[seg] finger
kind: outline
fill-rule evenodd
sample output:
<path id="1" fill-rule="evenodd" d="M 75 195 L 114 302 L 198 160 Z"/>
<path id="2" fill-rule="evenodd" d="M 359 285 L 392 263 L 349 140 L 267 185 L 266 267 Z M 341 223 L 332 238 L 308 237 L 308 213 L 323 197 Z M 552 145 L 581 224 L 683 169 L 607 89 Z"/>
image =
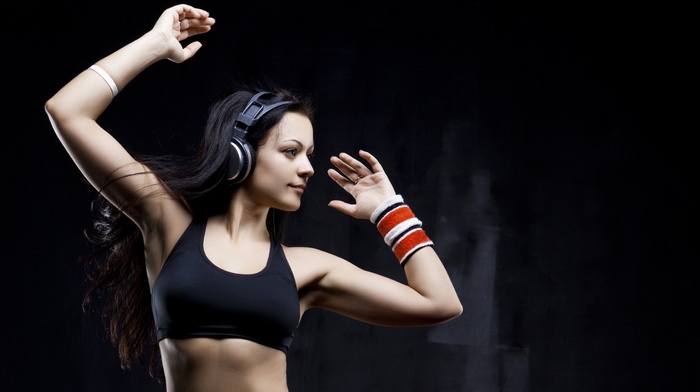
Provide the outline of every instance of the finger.
<path id="1" fill-rule="evenodd" d="M 181 41 L 187 38 L 200 34 L 205 33 L 211 30 L 211 26 L 189 26 L 185 27 L 184 20 L 180 28 L 180 36 L 177 38 Z"/>
<path id="2" fill-rule="evenodd" d="M 210 28 L 216 21 L 212 18 L 205 18 L 203 19 L 185 19 L 181 21 L 181 26 L 188 29 L 191 28 L 199 29 L 206 28 Z"/>
<path id="3" fill-rule="evenodd" d="M 176 11 L 179 20 L 182 20 L 193 13 L 194 9 L 194 8 L 186 4 L 180 4 L 171 8 L 175 13 Z"/>
<path id="4" fill-rule="evenodd" d="M 341 153 L 339 156 L 342 160 L 356 172 L 369 172 L 369 169 L 361 162 L 350 155 L 346 153 Z"/>
<path id="5" fill-rule="evenodd" d="M 184 19 L 184 20 L 176 22 L 174 29 L 176 32 L 178 41 L 182 41 L 190 37 L 200 34 L 205 33 L 211 30 L 211 24 L 205 24 L 199 23 L 202 21 L 196 20 Z M 213 19 L 212 22 L 213 25 Z"/>
<path id="6" fill-rule="evenodd" d="M 354 181 L 347 178 L 346 176 L 342 175 L 333 169 L 329 169 L 328 172 L 329 177 L 346 191 L 350 193 L 351 187 L 355 185 Z"/>
<path id="7" fill-rule="evenodd" d="M 331 159 L 331 163 L 339 170 L 344 174 L 348 174 L 349 173 L 354 172 L 354 169 L 340 158 L 332 155 Z"/>
<path id="8" fill-rule="evenodd" d="M 181 22 L 183 25 L 182 30 L 193 27 L 199 27 L 207 25 L 210 26 L 214 23 L 214 19 L 209 17 L 209 13 L 202 9 L 196 8 L 186 5 L 179 5 L 172 8 L 175 13 L 173 16 L 175 22 Z"/>
<path id="9" fill-rule="evenodd" d="M 195 55 L 195 54 L 202 46 L 202 45 L 199 41 L 195 41 L 193 42 L 192 42 L 184 48 L 183 49 L 183 61 L 188 59 Z"/>
<path id="10" fill-rule="evenodd" d="M 369 163 L 371 168 L 373 172 L 382 172 L 383 168 L 377 159 L 370 153 L 366 151 L 360 149 L 359 154 L 359 155 Z"/>
<path id="11" fill-rule="evenodd" d="M 209 16 L 208 12 L 202 9 L 193 7 L 189 5 L 185 4 L 181 4 L 174 7 L 174 8 L 180 16 L 181 19 L 186 18 L 200 18 L 204 17 L 205 18 Z"/>
<path id="12" fill-rule="evenodd" d="M 344 161 L 339 157 L 332 156 L 331 159 L 331 163 L 346 177 L 354 184 L 360 176 L 353 167 Z"/>
<path id="13" fill-rule="evenodd" d="M 329 202 L 328 206 L 337 210 L 338 211 L 350 216 L 354 216 L 355 209 L 353 205 L 337 200 L 331 200 L 333 201 Z"/>

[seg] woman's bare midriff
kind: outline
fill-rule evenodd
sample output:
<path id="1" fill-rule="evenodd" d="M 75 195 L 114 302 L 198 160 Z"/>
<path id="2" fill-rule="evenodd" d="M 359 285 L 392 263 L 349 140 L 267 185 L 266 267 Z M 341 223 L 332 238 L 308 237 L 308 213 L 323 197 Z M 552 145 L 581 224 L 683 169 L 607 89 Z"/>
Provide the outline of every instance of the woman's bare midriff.
<path id="1" fill-rule="evenodd" d="M 245 339 L 232 339 L 188 338 L 190 339 L 166 339 L 160 342 L 160 347 L 168 392 L 288 392 L 286 374 L 286 353 Z"/>

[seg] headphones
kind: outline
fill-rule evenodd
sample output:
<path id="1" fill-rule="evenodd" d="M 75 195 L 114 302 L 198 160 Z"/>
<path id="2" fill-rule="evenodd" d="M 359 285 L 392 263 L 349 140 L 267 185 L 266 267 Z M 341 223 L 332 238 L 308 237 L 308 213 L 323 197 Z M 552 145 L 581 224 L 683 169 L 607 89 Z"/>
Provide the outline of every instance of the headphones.
<path id="1" fill-rule="evenodd" d="M 252 97 L 245 107 L 243 111 L 238 114 L 234 123 L 234 129 L 230 144 L 229 169 L 227 179 L 235 183 L 239 183 L 249 176 L 252 171 L 255 161 L 255 152 L 253 148 L 245 139 L 248 130 L 257 123 L 257 121 L 269 111 L 281 106 L 291 104 L 293 101 L 283 101 L 268 105 L 259 102 L 257 99 L 263 96 L 270 96 L 275 97 L 274 93 L 264 91 L 256 94 Z"/>

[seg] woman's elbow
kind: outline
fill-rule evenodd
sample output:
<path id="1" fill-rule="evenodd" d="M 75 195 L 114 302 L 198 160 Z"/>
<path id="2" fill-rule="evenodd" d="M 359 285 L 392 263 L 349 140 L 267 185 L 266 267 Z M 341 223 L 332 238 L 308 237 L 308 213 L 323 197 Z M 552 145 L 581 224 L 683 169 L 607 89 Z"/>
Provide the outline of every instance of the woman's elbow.
<path id="1" fill-rule="evenodd" d="M 444 321 L 449 321 L 454 319 L 457 318 L 462 315 L 463 311 L 463 306 L 459 300 L 456 300 L 448 309 L 446 313 L 446 320 Z"/>
<path id="2" fill-rule="evenodd" d="M 44 104 L 44 110 L 55 132 L 61 134 L 65 132 L 65 128 L 74 120 L 78 118 L 70 105 L 60 99 L 58 99 L 54 96 L 46 101 Z"/>
<path id="3" fill-rule="evenodd" d="M 460 301 L 458 299 L 456 300 L 442 303 L 437 306 L 434 313 L 435 320 L 434 324 L 439 324 L 444 323 L 457 318 L 462 315 L 463 311 L 463 307 Z"/>
<path id="4" fill-rule="evenodd" d="M 52 97 L 44 103 L 44 110 L 52 124 L 52 125 L 56 123 L 56 119 L 60 116 L 61 106 L 57 103 L 55 98 Z"/>
<path id="5" fill-rule="evenodd" d="M 44 103 L 44 110 L 49 117 L 53 116 L 52 115 L 54 104 L 53 99 L 51 98 Z"/>

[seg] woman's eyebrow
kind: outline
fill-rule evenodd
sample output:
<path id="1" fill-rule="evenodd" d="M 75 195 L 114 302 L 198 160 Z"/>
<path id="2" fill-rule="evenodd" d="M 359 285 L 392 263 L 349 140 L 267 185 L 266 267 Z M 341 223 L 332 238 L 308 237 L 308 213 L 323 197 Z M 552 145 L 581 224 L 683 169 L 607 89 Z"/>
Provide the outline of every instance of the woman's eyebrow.
<path id="1" fill-rule="evenodd" d="M 293 139 L 289 139 L 281 140 L 280 143 L 282 143 L 291 142 L 296 144 L 300 147 L 303 147 L 304 145 L 303 143 L 296 139 L 291 138 Z M 308 146 L 307 149 L 313 149 L 314 147 L 314 145 L 312 144 Z"/>

